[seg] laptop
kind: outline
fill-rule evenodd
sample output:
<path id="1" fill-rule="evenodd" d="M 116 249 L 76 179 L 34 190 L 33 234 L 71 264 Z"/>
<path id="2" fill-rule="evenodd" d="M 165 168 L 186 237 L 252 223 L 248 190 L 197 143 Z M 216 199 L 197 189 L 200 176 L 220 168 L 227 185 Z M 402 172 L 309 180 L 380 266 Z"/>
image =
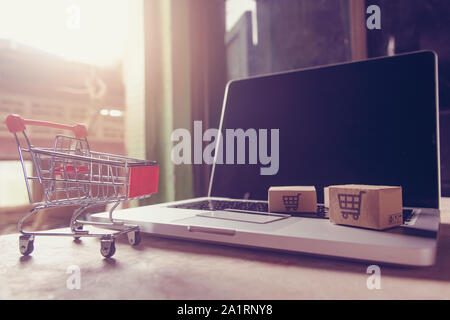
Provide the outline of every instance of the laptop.
<path id="1" fill-rule="evenodd" d="M 114 215 L 117 219 L 140 226 L 142 232 L 154 235 L 230 245 L 410 266 L 429 266 L 435 264 L 440 216 L 439 208 L 440 196 L 437 58 L 434 52 L 423 51 L 415 53 L 285 72 L 231 81 L 226 88 L 219 131 L 224 134 L 227 129 L 259 130 L 266 129 L 266 142 L 271 141 L 278 129 L 278 144 L 268 146 L 266 153 L 272 155 L 272 162 L 250 161 L 249 140 L 245 142 L 247 153 L 244 161 L 227 163 L 216 155 L 213 163 L 208 195 L 206 197 L 119 210 Z M 323 204 L 325 187 L 344 184 L 361 184 L 403 186 L 404 224 L 384 232 L 333 224 L 327 218 L 327 209 Z M 268 213 L 268 190 L 270 186 L 315 186 L 318 200 L 317 215 L 303 216 L 288 214 Z M 108 212 L 90 216 L 93 221 L 108 220 Z M 217 148 L 226 146 L 225 136 L 216 143 Z"/>

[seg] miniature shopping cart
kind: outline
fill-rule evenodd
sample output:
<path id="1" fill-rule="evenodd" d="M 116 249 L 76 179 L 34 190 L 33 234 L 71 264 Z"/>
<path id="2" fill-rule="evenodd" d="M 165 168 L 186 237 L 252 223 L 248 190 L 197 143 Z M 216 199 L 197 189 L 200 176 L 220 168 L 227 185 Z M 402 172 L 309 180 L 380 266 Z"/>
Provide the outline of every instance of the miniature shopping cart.
<path id="1" fill-rule="evenodd" d="M 82 125 L 69 126 L 48 122 L 32 120 L 26 120 L 17 115 L 9 115 L 6 120 L 8 130 L 13 133 L 17 144 L 30 202 L 34 207 L 18 221 L 18 229 L 22 234 L 19 239 L 20 252 L 24 255 L 29 255 L 34 249 L 34 236 L 70 236 L 76 239 L 83 237 L 97 237 L 101 239 L 101 254 L 109 259 L 115 252 L 115 237 L 127 233 L 129 244 L 138 245 L 141 239 L 139 227 L 135 225 L 130 225 L 113 219 L 113 212 L 120 203 L 127 200 L 146 198 L 157 192 L 159 168 L 156 162 L 134 159 L 121 156 L 91 151 L 87 139 L 87 128 Z M 78 207 L 73 213 L 70 222 L 71 233 L 29 232 L 24 231 L 22 227 L 25 220 L 43 209 L 68 206 L 74 206 Z M 25 131 L 27 125 L 41 126 L 73 131 L 75 137 L 63 135 L 56 135 L 52 148 L 39 148 L 32 145 Z M 89 209 L 108 204 L 112 205 L 109 211 L 109 222 L 105 223 L 79 220 L 79 217 Z M 42 202 L 32 202 L 30 181 L 34 181 L 42 185 L 43 197 Z M 83 225 L 88 225 L 113 229 L 113 233 L 92 233 L 83 229 Z M 24 163 L 24 159 L 28 154 L 31 159 L 35 170 L 35 174 L 27 173 Z"/>
<path id="2" fill-rule="evenodd" d="M 354 220 L 358 220 L 360 215 L 361 206 L 362 200 L 362 195 L 366 192 L 364 191 L 360 191 L 359 194 L 338 194 L 339 205 L 341 210 L 342 215 L 344 219 L 347 219 L 349 215 L 353 215 L 352 216 Z"/>
<path id="3" fill-rule="evenodd" d="M 298 195 L 293 196 L 289 196 L 285 195 L 283 197 L 282 196 L 284 205 L 285 205 L 286 211 L 293 210 L 293 211 L 297 211 L 299 203 L 299 199 L 301 195 L 301 193 L 296 194 Z"/>

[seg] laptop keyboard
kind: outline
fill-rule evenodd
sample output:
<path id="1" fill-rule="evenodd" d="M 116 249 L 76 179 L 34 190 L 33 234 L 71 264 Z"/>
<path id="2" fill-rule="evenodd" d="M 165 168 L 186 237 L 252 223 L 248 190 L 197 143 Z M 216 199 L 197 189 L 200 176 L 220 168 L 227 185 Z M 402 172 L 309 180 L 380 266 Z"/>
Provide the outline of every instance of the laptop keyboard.
<path id="1" fill-rule="evenodd" d="M 414 216 L 414 210 L 410 209 L 403 209 L 403 224 L 409 224 Z"/>
<path id="2" fill-rule="evenodd" d="M 263 201 L 259 202 L 239 201 L 213 200 L 205 200 L 201 201 L 168 206 L 176 209 L 177 208 L 189 209 L 200 210 L 219 210 L 230 209 L 250 211 L 264 212 L 268 212 L 268 203 Z"/>
<path id="3" fill-rule="evenodd" d="M 264 213 L 268 213 L 268 203 L 265 201 L 244 201 L 222 200 L 202 200 L 204 201 L 193 202 L 167 206 L 173 208 L 177 208 L 199 210 L 214 210 L 212 211 L 221 210 L 237 210 L 259 212 Z M 317 205 L 317 216 L 324 217 L 327 210 L 323 205 Z"/>
<path id="4" fill-rule="evenodd" d="M 170 208 L 177 208 L 199 210 L 210 210 L 215 211 L 228 209 L 235 210 L 240 210 L 244 211 L 255 212 L 268 213 L 268 203 L 265 201 L 244 201 L 222 200 L 204 200 L 195 202 L 185 203 L 167 206 Z M 411 209 L 403 209 L 403 224 L 409 224 L 414 216 L 414 211 Z M 328 210 L 324 205 L 318 203 L 317 208 L 317 217 L 325 217 Z"/>

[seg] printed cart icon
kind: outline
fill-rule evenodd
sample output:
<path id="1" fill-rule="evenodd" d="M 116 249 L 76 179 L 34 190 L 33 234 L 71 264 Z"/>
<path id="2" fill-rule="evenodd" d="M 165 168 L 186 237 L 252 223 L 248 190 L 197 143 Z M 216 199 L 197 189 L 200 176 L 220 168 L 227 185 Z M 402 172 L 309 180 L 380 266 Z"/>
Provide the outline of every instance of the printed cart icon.
<path id="1" fill-rule="evenodd" d="M 140 230 L 138 226 L 115 220 L 112 215 L 117 206 L 123 201 L 146 198 L 157 192 L 159 167 L 155 161 L 140 160 L 117 155 L 91 151 L 87 139 L 88 132 L 86 127 L 82 125 L 69 126 L 50 122 L 23 119 L 17 115 L 9 115 L 6 120 L 7 128 L 15 137 L 21 162 L 30 203 L 34 205 L 30 211 L 22 217 L 18 223 L 18 229 L 22 234 L 19 239 L 19 250 L 24 255 L 28 255 L 34 250 L 34 240 L 36 236 L 68 236 L 73 237 L 77 240 L 82 237 L 95 237 L 100 238 L 100 252 L 104 257 L 109 258 L 115 253 L 115 238 L 126 233 L 130 245 L 138 245 L 141 240 Z M 25 232 L 22 227 L 25 220 L 45 208 L 78 206 L 73 213 L 70 223 L 70 232 Z M 26 125 L 40 126 L 72 131 L 75 136 L 57 135 L 51 148 L 36 147 L 31 144 L 26 132 Z M 79 219 L 88 209 L 110 205 L 108 222 L 94 222 Z M 32 181 L 41 185 L 43 192 L 43 200 L 38 202 L 34 201 L 31 195 Z M 83 229 L 85 225 L 112 229 L 116 232 L 91 232 Z M 27 172 L 24 165 L 24 158 L 32 160 L 35 172 Z"/>
<path id="2" fill-rule="evenodd" d="M 349 215 L 353 215 L 352 216 L 354 220 L 358 220 L 360 215 L 361 206 L 362 200 L 362 195 L 366 192 L 364 191 L 360 191 L 358 195 L 352 194 L 338 194 L 339 205 L 341 210 L 342 215 L 344 219 L 347 219 Z"/>
<path id="3" fill-rule="evenodd" d="M 287 211 L 291 210 L 292 209 L 293 211 L 297 211 L 299 202 L 299 199 L 301 195 L 301 193 L 298 193 L 298 194 L 294 196 L 289 196 L 285 195 L 281 198 L 283 198 L 283 202 Z"/>

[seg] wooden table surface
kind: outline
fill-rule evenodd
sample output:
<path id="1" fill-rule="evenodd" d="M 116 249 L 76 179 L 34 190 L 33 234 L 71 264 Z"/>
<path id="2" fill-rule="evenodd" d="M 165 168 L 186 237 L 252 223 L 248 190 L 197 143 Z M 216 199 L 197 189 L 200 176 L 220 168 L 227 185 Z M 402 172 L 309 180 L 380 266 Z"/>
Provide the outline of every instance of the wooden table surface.
<path id="1" fill-rule="evenodd" d="M 76 244 L 71 238 L 59 237 L 37 237 L 35 241 L 35 251 L 28 257 L 21 256 L 18 250 L 18 234 L 0 236 L 0 299 L 450 299 L 450 211 L 444 210 L 436 266 L 421 268 L 386 266 L 381 265 L 381 289 L 367 289 L 367 279 L 371 274 L 366 273 L 370 263 L 346 261 L 328 258 L 231 247 L 182 240 L 166 239 L 144 235 L 142 243 L 137 247 L 130 247 L 124 237 L 116 242 L 117 251 L 113 258 L 105 259 L 101 256 L 99 240 L 94 238 L 85 238 Z M 81 289 L 69 289 L 67 285 L 77 274 L 75 270 L 79 270 Z M 445 199 L 444 207 L 450 210 L 450 199 Z"/>

